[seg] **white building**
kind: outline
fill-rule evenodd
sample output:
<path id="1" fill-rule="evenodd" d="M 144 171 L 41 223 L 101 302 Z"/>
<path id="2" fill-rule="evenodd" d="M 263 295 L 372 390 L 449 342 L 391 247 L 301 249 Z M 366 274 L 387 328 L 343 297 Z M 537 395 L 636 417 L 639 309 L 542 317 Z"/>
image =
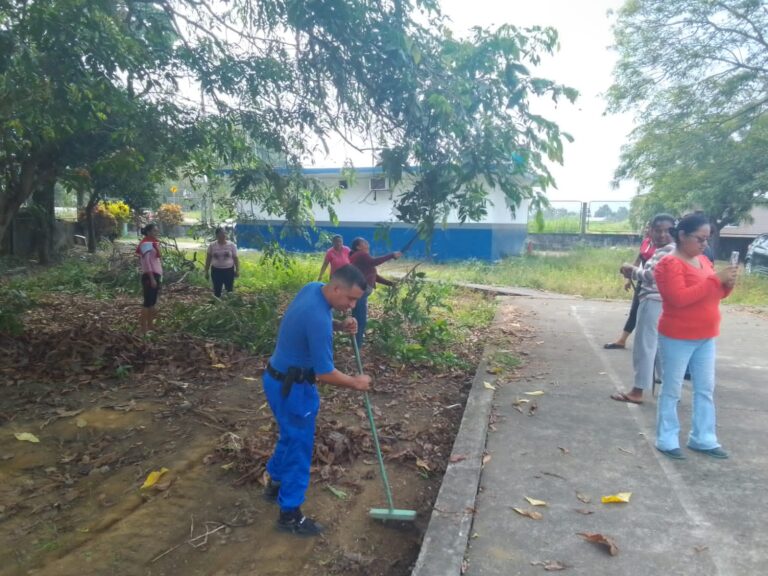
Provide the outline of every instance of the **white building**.
<path id="1" fill-rule="evenodd" d="M 329 186 L 342 188 L 340 202 L 334 207 L 339 221 L 337 226 L 329 221 L 327 212 L 320 208 L 314 210 L 315 225 L 317 229 L 333 234 L 341 234 L 348 245 L 355 236 L 365 237 L 372 245 L 372 253 L 377 254 L 400 249 L 414 236 L 413 226 L 396 221 L 394 210 L 394 202 L 402 185 L 393 189 L 379 168 L 356 168 L 354 179 L 345 179 L 340 168 L 315 168 L 303 170 L 305 175 L 319 180 Z M 442 261 L 467 259 L 492 260 L 521 253 L 527 233 L 528 201 L 524 202 L 512 212 L 502 191 L 491 188 L 488 195 L 487 213 L 481 222 L 459 223 L 457 215 L 451 214 L 445 227 L 438 228 L 432 238 L 429 252 L 432 258 Z M 283 229 L 284 221 L 270 220 L 265 214 L 256 214 L 253 222 L 238 223 L 237 233 L 239 246 L 247 248 L 260 246 L 265 239 L 275 238 L 286 249 L 292 251 L 316 251 L 325 247 L 317 245 L 318 233 L 310 230 L 309 238 Z M 428 252 L 424 241 L 419 239 L 410 248 L 408 255 L 414 257 L 424 256 Z"/>

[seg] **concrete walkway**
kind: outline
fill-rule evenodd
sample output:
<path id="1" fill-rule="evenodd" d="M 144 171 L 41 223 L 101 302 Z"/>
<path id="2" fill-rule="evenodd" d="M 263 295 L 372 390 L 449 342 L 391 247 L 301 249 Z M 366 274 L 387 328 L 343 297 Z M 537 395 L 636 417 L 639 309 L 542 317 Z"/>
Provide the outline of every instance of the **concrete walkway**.
<path id="1" fill-rule="evenodd" d="M 604 351 L 601 345 L 616 336 L 624 321 L 629 303 L 516 297 L 502 299 L 502 306 L 517 308 L 534 331 L 521 340 L 525 364 L 517 379 L 502 386 L 493 394 L 495 415 L 487 437 L 488 460 L 481 476 L 465 569 L 469 576 L 541 574 L 546 570 L 536 562 L 557 561 L 568 566 L 566 573 L 594 576 L 641 575 L 755 575 L 768 573 L 768 451 L 764 445 L 768 427 L 768 319 L 723 307 L 723 331 L 719 341 L 717 403 L 720 440 L 732 458 L 721 462 L 686 450 L 686 461 L 667 460 L 653 448 L 656 402 L 650 397 L 642 407 L 619 403 L 608 398 L 611 393 L 632 386 L 631 351 Z M 597 532 L 614 538 L 621 552 L 611 557 L 602 548 L 583 541 L 577 532 Z M 687 385 L 680 407 L 683 443 L 690 424 L 690 389 Z M 600 497 L 619 492 L 633 492 L 629 504 L 600 504 Z M 537 521 L 516 514 L 512 507 L 542 512 L 543 519 Z M 546 501 L 549 506 L 534 508 L 526 502 L 525 496 Z M 531 400 L 519 412 L 513 404 L 520 399 Z M 532 416 L 527 413 L 532 401 L 538 406 Z M 529 396 L 524 393 L 540 390 L 544 396 Z"/>
<path id="2" fill-rule="evenodd" d="M 670 461 L 653 449 L 656 402 L 650 397 L 642 407 L 611 401 L 609 394 L 632 386 L 631 351 L 603 351 L 602 344 L 613 339 L 624 321 L 627 303 L 515 298 L 503 304 L 518 308 L 536 331 L 522 342 L 525 364 L 518 378 L 495 391 L 496 422 L 488 435 L 487 450 L 491 458 L 483 470 L 467 556 L 469 576 L 543 574 L 544 568 L 531 562 L 558 561 L 569 566 L 568 573 L 590 575 L 753 575 L 768 573 L 768 451 L 764 445 L 768 426 L 768 320 L 723 307 L 722 335 L 719 341 L 717 403 L 720 440 L 732 459 L 720 462 L 686 450 L 687 461 Z M 614 538 L 621 552 L 613 557 L 577 536 L 576 532 L 598 532 Z M 688 386 L 680 406 L 683 440 L 689 428 L 691 397 Z M 621 492 L 633 492 L 629 504 L 600 504 L 600 496 Z M 520 414 L 512 404 L 521 398 L 537 402 L 537 410 L 529 417 L 527 403 Z M 536 521 L 516 514 L 511 508 L 541 511 L 544 519 Z M 547 501 L 548 507 L 533 508 L 525 501 L 525 496 Z M 543 390 L 544 396 L 525 396 L 525 392 Z"/>

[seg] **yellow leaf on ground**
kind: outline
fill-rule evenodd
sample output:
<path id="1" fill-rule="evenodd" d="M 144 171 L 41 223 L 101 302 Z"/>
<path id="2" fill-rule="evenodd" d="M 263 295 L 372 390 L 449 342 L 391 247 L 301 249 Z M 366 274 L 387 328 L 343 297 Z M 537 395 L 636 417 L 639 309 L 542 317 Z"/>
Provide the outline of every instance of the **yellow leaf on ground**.
<path id="1" fill-rule="evenodd" d="M 495 386 L 489 382 L 485 381 L 484 380 L 483 384 L 486 389 L 495 390 L 496 390 L 496 386 Z"/>
<path id="2" fill-rule="evenodd" d="M 425 461 L 417 457 L 416 462 L 417 467 L 424 469 L 425 471 L 429 471 L 431 470 L 429 464 Z"/>
<path id="3" fill-rule="evenodd" d="M 525 395 L 530 396 L 540 396 L 544 395 L 544 391 L 539 390 L 537 391 L 525 392 Z"/>
<path id="4" fill-rule="evenodd" d="M 602 503 L 628 503 L 632 495 L 632 492 L 622 492 L 612 495 L 604 496 L 600 499 Z"/>
<path id="5" fill-rule="evenodd" d="M 526 496 L 525 498 L 531 506 L 547 506 L 547 502 L 545 501 L 536 499 Z"/>
<path id="6" fill-rule="evenodd" d="M 482 459 L 482 464 L 483 466 L 487 464 L 487 463 L 491 461 L 492 457 L 490 454 L 485 454 Z"/>
<path id="7" fill-rule="evenodd" d="M 21 441 L 25 441 L 35 443 L 39 443 L 40 441 L 35 435 L 27 432 L 22 432 L 20 433 L 16 433 L 14 434 L 17 440 Z"/>
<path id="8" fill-rule="evenodd" d="M 225 364 L 221 363 L 215 363 L 217 364 L 212 364 L 212 367 L 215 368 L 220 369 L 224 369 L 228 367 Z"/>
<path id="9" fill-rule="evenodd" d="M 543 517 L 543 515 L 537 511 L 520 509 L 521 508 L 512 508 L 516 513 L 534 520 L 541 520 Z"/>
<path id="10" fill-rule="evenodd" d="M 76 422 L 76 426 L 79 428 L 83 428 L 87 426 L 87 421 L 83 418 L 77 418 Z"/>
<path id="11" fill-rule="evenodd" d="M 243 381 L 244 380 L 251 381 L 257 381 L 258 379 L 254 377 L 244 376 L 242 376 Z"/>
<path id="12" fill-rule="evenodd" d="M 161 477 L 169 471 L 167 468 L 163 467 L 159 470 L 156 470 L 149 473 L 145 481 L 141 487 L 141 489 L 146 489 L 151 487 L 156 484 Z"/>

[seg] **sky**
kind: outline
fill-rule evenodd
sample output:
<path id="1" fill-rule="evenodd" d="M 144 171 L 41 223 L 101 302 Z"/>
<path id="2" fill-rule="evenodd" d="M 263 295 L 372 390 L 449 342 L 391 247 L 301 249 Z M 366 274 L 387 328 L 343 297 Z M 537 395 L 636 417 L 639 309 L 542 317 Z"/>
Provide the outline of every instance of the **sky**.
<path id="1" fill-rule="evenodd" d="M 555 164 L 550 167 L 557 182 L 557 189 L 550 189 L 547 194 L 550 200 L 608 201 L 630 199 L 636 191 L 632 183 L 625 183 L 618 189 L 612 188 L 611 181 L 619 160 L 620 150 L 633 126 L 631 115 L 604 115 L 606 104 L 602 94 L 610 87 L 616 55 L 609 48 L 612 43 L 611 21 L 607 11 L 619 9 L 624 0 L 441 0 L 442 11 L 454 22 L 453 29 L 460 34 L 475 26 L 489 26 L 507 23 L 522 27 L 534 25 L 551 26 L 558 30 L 560 37 L 560 52 L 544 59 L 539 67 L 532 69 L 535 74 L 575 88 L 581 93 L 574 105 L 565 101 L 556 108 L 544 107 L 540 112 L 556 122 L 576 140 L 572 143 L 565 143 L 565 157 L 563 166 Z M 356 165 L 369 165 L 371 160 L 350 150 L 344 150 Z"/>

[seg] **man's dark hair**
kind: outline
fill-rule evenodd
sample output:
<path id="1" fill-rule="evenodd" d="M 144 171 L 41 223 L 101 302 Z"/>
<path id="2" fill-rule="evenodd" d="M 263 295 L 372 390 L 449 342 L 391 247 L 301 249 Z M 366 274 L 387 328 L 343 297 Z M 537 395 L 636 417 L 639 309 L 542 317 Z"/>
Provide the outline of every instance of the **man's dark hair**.
<path id="1" fill-rule="evenodd" d="M 331 277 L 331 281 L 337 281 L 342 283 L 348 287 L 356 286 L 365 292 L 367 289 L 367 283 L 361 271 L 353 265 L 345 265 L 334 272 Z"/>
<path id="2" fill-rule="evenodd" d="M 670 214 L 666 213 L 660 213 L 655 215 L 652 219 L 650 223 L 651 228 L 652 228 L 663 222 L 667 222 L 671 223 L 674 228 L 675 222 L 675 217 Z"/>

